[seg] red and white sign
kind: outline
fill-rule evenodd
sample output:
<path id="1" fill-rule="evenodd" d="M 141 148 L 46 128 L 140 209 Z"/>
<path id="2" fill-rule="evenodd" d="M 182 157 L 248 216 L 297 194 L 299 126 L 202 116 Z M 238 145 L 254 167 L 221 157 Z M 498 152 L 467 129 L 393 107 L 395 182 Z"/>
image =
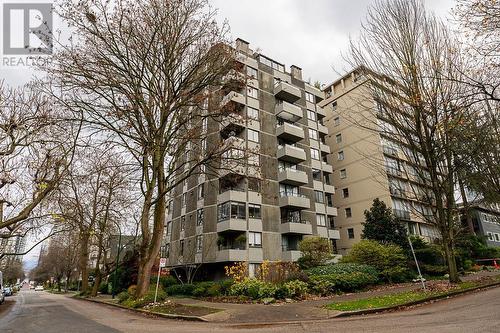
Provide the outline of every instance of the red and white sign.
<path id="1" fill-rule="evenodd" d="M 167 259 L 165 258 L 160 258 L 160 268 L 165 268 L 167 263 Z"/>

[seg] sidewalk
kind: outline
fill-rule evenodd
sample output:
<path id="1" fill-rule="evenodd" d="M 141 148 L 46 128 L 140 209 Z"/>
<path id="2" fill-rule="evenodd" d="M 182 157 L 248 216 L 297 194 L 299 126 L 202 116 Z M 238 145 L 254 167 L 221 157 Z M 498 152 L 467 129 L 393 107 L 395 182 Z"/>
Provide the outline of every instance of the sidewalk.
<path id="1" fill-rule="evenodd" d="M 273 323 L 297 321 L 311 321 L 332 318 L 338 316 L 341 312 L 322 308 L 322 306 L 333 302 L 340 302 L 344 301 L 368 298 L 376 296 L 392 294 L 421 289 L 421 283 L 406 283 L 394 285 L 376 287 L 375 289 L 356 293 L 350 293 L 300 302 L 286 303 L 277 303 L 268 305 L 257 304 L 216 303 L 190 298 L 181 298 L 173 297 L 169 298 L 172 302 L 185 305 L 197 306 L 213 308 L 225 310 L 204 316 L 201 319 L 205 321 L 217 322 L 246 323 Z M 480 279 L 489 276 L 500 275 L 500 272 L 482 272 L 462 277 L 462 281 L 471 281 Z M 107 295 L 100 295 L 92 299 L 95 301 L 107 303 L 112 303 L 111 296 Z"/>

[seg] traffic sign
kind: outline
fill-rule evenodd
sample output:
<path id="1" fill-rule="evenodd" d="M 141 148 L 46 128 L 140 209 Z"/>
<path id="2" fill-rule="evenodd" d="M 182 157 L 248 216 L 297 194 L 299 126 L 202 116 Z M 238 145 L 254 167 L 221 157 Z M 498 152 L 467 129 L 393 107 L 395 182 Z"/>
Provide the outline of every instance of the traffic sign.
<path id="1" fill-rule="evenodd" d="M 164 268 L 166 267 L 167 259 L 165 258 L 160 258 L 160 268 Z"/>

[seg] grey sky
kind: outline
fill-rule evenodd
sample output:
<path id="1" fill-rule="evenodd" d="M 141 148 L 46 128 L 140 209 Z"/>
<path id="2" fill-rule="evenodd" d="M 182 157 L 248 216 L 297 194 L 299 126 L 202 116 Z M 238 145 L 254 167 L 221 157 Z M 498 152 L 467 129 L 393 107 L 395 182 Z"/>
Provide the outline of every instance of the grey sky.
<path id="1" fill-rule="evenodd" d="M 304 79 L 318 80 L 322 83 L 328 83 L 334 80 L 339 74 L 347 70 L 341 56 L 346 53 L 349 35 L 354 36 L 360 31 L 360 21 L 365 17 L 367 7 L 375 0 L 258 0 L 246 1 L 210 0 L 214 7 L 219 8 L 220 20 L 227 19 L 231 27 L 231 34 L 233 38 L 239 37 L 249 42 L 252 49 L 260 48 L 263 54 L 283 63 L 288 67 L 294 64 L 302 68 Z M 455 0 L 425 0 L 428 9 L 432 10 L 439 16 L 445 19 L 454 5 Z"/>

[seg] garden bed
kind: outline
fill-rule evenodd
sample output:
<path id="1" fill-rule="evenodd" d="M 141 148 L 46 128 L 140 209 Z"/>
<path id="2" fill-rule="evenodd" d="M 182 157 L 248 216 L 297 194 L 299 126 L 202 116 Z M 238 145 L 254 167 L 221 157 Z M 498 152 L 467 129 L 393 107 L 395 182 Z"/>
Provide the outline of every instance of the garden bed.
<path id="1" fill-rule="evenodd" d="M 180 304 L 168 301 L 154 305 L 149 305 L 142 308 L 144 310 L 153 312 L 157 313 L 178 315 L 187 316 L 193 316 L 200 317 L 222 311 L 221 309 L 210 308 L 208 307 L 195 306 Z"/>

